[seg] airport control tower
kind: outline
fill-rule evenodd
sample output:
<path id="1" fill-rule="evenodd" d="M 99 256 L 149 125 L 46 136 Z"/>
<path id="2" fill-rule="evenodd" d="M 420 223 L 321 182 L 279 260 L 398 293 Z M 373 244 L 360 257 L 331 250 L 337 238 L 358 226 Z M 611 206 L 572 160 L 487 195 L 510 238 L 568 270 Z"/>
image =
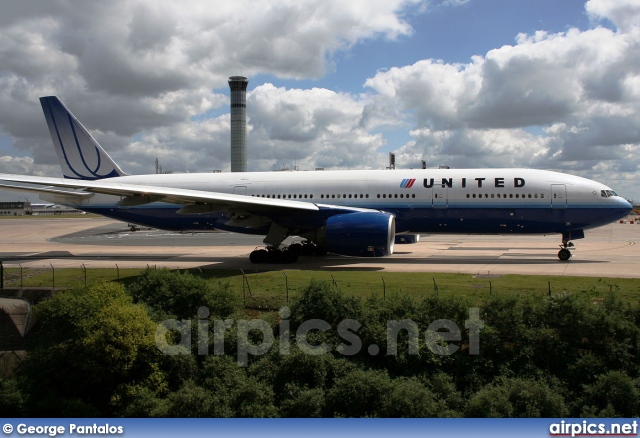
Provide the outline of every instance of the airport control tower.
<path id="1" fill-rule="evenodd" d="M 247 172 L 246 144 L 246 91 L 248 84 L 248 78 L 241 76 L 231 76 L 229 80 L 231 104 L 231 172 Z"/>

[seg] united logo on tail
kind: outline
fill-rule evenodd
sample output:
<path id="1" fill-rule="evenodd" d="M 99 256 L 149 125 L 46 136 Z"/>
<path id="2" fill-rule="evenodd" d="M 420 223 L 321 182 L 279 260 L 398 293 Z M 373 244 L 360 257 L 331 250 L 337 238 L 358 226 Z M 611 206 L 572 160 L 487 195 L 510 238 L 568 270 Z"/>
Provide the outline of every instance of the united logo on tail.
<path id="1" fill-rule="evenodd" d="M 56 96 L 40 97 L 41 103 L 49 129 L 60 163 L 65 178 L 87 180 L 95 180 L 126 175 L 70 111 L 64 105 Z"/>

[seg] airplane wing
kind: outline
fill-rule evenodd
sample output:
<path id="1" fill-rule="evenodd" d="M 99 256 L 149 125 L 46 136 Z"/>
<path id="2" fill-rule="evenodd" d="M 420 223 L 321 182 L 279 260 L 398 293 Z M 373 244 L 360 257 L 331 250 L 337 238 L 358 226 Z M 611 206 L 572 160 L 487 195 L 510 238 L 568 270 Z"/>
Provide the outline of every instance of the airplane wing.
<path id="1" fill-rule="evenodd" d="M 65 190 L 53 187 L 41 186 L 27 186 L 15 185 L 1 181 L 0 182 L 0 189 L 5 189 L 15 191 L 21 191 L 31 193 L 53 194 L 57 195 L 61 195 L 79 199 L 86 198 L 92 196 L 92 193 L 80 191 Z"/>
<path id="2" fill-rule="evenodd" d="M 282 199 L 261 198 L 251 196 L 194 190 L 132 184 L 117 183 L 110 179 L 97 180 L 93 181 L 16 175 L 0 174 L 0 187 L 15 190 L 52 193 L 74 196 L 89 196 L 94 193 L 123 196 L 118 205 L 125 206 L 141 205 L 153 202 L 164 202 L 183 205 L 182 213 L 202 213 L 213 211 L 245 212 L 251 214 L 260 214 L 271 213 L 284 210 L 293 211 L 319 211 L 320 209 L 316 204 Z M 18 187 L 14 183 L 37 185 L 38 187 Z M 60 188 L 72 190 L 60 190 Z"/>

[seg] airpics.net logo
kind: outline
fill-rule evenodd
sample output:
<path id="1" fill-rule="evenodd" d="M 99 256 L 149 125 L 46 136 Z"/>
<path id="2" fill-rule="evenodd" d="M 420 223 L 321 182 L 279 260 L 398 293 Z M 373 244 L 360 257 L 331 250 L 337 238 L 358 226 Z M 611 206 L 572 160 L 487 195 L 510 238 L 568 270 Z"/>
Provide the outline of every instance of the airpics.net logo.
<path id="1" fill-rule="evenodd" d="M 276 328 L 263 319 L 239 320 L 209 320 L 210 313 L 208 308 L 203 306 L 197 310 L 198 319 L 194 324 L 192 320 L 166 320 L 158 324 L 155 337 L 156 345 L 163 353 L 169 355 L 190 354 L 197 350 L 197 355 L 210 355 L 210 333 L 213 332 L 213 355 L 224 355 L 227 337 L 234 337 L 238 364 L 244 367 L 248 366 L 250 356 L 266 355 L 276 344 L 281 355 L 290 355 L 293 344 L 305 354 L 318 355 L 333 352 L 346 356 L 357 355 L 364 347 L 369 355 L 375 356 L 383 352 L 378 344 L 363 345 L 359 332 L 363 325 L 355 319 L 344 319 L 334 326 L 321 319 L 307 320 L 298 325 L 295 331 L 291 330 L 291 310 L 287 307 L 281 308 L 279 312 L 280 322 Z M 421 343 L 434 355 L 446 356 L 456 353 L 463 346 L 468 355 L 478 355 L 480 351 L 480 330 L 485 327 L 480 317 L 479 308 L 469 308 L 468 319 L 464 322 L 465 332 L 454 322 L 447 319 L 437 319 L 431 322 L 425 330 L 421 329 L 417 323 L 409 319 L 386 321 L 386 346 L 385 355 L 393 356 L 398 354 L 400 339 L 406 339 L 406 355 L 419 355 Z M 327 334 L 335 330 L 341 342 L 337 345 L 331 345 L 315 335 Z M 192 343 L 194 331 L 196 340 Z"/>
<path id="2" fill-rule="evenodd" d="M 633 437 L 638 435 L 638 424 L 636 420 L 629 422 L 609 423 L 595 422 L 584 420 L 581 422 L 567 422 L 563 420 L 558 423 L 552 423 L 549 427 L 549 436 L 556 437 L 587 437 L 591 436 L 596 437 Z"/>

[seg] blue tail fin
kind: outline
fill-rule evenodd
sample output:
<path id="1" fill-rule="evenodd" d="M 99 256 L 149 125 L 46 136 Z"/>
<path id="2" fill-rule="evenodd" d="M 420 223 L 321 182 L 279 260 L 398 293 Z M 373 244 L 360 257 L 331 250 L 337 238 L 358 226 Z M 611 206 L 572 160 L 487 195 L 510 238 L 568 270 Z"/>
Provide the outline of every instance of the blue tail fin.
<path id="1" fill-rule="evenodd" d="M 62 169 L 65 178 L 87 180 L 93 180 L 126 175 L 75 117 L 55 95 L 48 97 L 41 97 L 40 100 L 49 129 Z"/>

